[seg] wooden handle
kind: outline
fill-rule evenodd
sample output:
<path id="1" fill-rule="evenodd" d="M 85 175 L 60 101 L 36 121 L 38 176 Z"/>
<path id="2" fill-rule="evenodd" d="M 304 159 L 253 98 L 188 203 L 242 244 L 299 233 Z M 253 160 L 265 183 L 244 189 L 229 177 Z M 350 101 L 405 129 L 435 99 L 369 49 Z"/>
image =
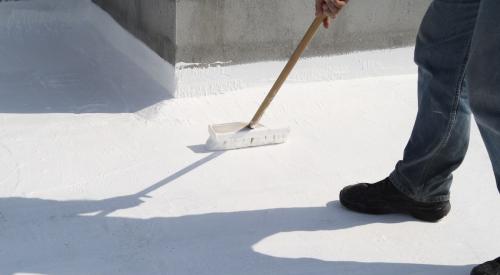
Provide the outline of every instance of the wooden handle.
<path id="1" fill-rule="evenodd" d="M 276 95 L 279 91 L 285 81 L 296 64 L 298 60 L 313 38 L 326 17 L 327 16 L 317 16 L 307 31 L 302 40 L 293 54 L 286 65 L 266 97 L 256 113 L 249 124 L 248 127 L 253 129 L 258 124 L 264 113 L 269 106 Z"/>

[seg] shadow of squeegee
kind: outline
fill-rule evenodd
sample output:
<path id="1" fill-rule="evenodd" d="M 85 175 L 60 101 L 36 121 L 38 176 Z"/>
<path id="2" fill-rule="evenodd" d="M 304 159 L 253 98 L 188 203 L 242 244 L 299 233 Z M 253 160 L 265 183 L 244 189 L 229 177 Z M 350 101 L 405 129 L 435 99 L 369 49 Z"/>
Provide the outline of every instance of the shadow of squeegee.
<path id="1" fill-rule="evenodd" d="M 134 201 L 140 200 L 141 198 L 146 197 L 152 192 L 172 182 L 194 170 L 208 162 L 213 160 L 225 153 L 225 151 L 217 151 L 219 152 L 214 152 L 207 156 L 199 160 L 180 170 L 164 179 L 153 185 L 135 194 L 123 197 L 123 199 Z M 109 209 L 100 212 L 95 216 L 103 217 L 108 215 L 117 210 L 124 209 L 124 207 L 109 207 Z M 134 205 L 131 202 L 130 205 Z"/>

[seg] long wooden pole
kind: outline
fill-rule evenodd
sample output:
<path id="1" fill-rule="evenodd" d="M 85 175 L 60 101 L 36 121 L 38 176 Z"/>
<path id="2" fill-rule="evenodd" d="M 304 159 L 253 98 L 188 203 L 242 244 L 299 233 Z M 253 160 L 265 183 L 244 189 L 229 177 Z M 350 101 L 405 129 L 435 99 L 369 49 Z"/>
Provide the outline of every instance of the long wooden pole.
<path id="1" fill-rule="evenodd" d="M 249 124 L 248 127 L 254 129 L 258 124 L 264 113 L 269 106 L 276 95 L 284 83 L 301 56 L 315 35 L 324 20 L 327 16 L 317 16 L 309 28 L 301 41 L 276 81 L 261 105 Z"/>

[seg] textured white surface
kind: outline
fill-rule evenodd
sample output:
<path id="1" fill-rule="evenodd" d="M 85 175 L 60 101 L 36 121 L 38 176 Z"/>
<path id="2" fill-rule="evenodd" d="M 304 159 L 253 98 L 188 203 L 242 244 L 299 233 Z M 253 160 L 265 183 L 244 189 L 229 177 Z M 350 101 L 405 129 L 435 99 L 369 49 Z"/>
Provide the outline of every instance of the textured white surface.
<path id="1" fill-rule="evenodd" d="M 0 274 L 173 274 L 178 275 L 265 274 L 443 275 L 467 275 L 472 265 L 499 256 L 500 201 L 489 162 L 478 133 L 474 127 L 468 157 L 456 175 L 452 193 L 452 213 L 438 224 L 423 223 L 398 215 L 375 217 L 348 212 L 338 205 L 338 193 L 343 186 L 360 181 L 376 181 L 387 175 L 401 156 L 416 113 L 416 75 L 390 75 L 359 79 L 316 82 L 288 82 L 261 122 L 267 125 L 290 125 L 292 132 L 289 142 L 281 145 L 214 153 L 204 151 L 208 124 L 232 121 L 246 121 L 266 94 L 267 83 L 217 96 L 163 100 L 164 88 L 125 55 L 111 45 L 99 32 L 80 20 L 59 20 L 45 1 L 0 4 L 0 232 Z M 3 20 L 19 20 L 8 15 L 30 13 L 24 19 L 10 25 Z M 393 58 L 384 61 L 385 67 L 399 61 Z"/>
<path id="2" fill-rule="evenodd" d="M 287 83 L 295 83 L 317 81 L 329 81 L 388 75 L 396 75 L 416 73 L 416 69 L 413 65 L 412 48 L 402 48 L 400 49 L 371 51 L 346 55 L 306 58 L 300 60 L 288 78 Z M 285 65 L 287 61 L 274 61 L 272 62 L 262 62 L 230 66 L 221 66 L 217 64 L 207 68 L 196 68 L 184 63 L 176 65 L 176 75 L 177 85 L 175 97 L 184 97 L 219 94 L 247 88 L 269 85 L 273 83 Z M 392 60 L 388 65 L 387 60 Z M 297 43 L 301 39 L 297 37 Z"/>

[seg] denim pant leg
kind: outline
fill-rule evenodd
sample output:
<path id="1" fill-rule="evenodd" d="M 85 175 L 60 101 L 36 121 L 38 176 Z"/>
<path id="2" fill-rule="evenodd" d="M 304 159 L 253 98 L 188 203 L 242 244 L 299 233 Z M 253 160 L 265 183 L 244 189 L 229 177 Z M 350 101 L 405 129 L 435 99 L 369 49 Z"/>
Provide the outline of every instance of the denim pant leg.
<path id="1" fill-rule="evenodd" d="M 467 81 L 470 85 L 470 105 L 476 121 L 478 125 L 492 163 L 497 185 L 500 191 L 500 16 L 500 0 L 482 0 L 472 43 L 470 58 L 466 76 Z"/>
<path id="2" fill-rule="evenodd" d="M 464 73 L 469 54 L 472 37 L 481 0 L 434 0 L 428 10 L 420 27 L 415 50 L 415 61 L 419 68 L 418 91 L 418 113 L 411 137 L 405 149 L 403 159 L 397 163 L 395 170 L 391 173 L 390 178 L 395 187 L 412 199 L 423 202 L 432 202 L 448 200 L 453 171 L 460 165 L 464 158 L 468 147 L 470 127 L 470 112 L 467 91 L 467 84 Z"/>

